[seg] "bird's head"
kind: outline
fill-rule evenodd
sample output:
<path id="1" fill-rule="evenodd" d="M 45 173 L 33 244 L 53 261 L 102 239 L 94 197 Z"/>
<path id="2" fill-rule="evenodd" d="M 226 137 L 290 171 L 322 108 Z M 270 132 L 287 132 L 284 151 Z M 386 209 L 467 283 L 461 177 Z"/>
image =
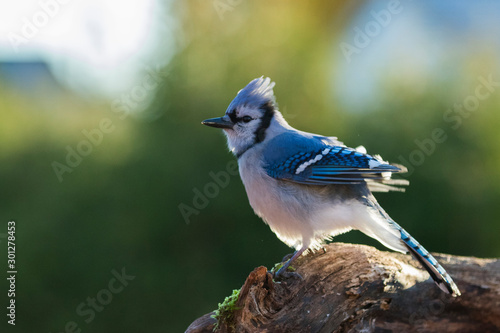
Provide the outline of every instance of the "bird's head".
<path id="1" fill-rule="evenodd" d="M 227 137 L 229 149 L 238 157 L 255 145 L 264 141 L 273 128 L 287 125 L 277 108 L 273 91 L 274 83 L 268 78 L 261 77 L 253 80 L 244 88 L 240 90 L 228 107 L 223 117 L 204 120 L 202 124 L 209 126 L 223 129 Z"/>

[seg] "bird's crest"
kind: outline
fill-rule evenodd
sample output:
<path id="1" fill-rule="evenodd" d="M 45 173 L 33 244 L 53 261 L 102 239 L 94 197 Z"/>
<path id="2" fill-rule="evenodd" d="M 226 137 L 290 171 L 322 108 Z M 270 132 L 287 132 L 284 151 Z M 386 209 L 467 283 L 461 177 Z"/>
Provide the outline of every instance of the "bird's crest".
<path id="1" fill-rule="evenodd" d="M 274 106 L 276 103 L 273 88 L 275 84 L 270 78 L 262 76 L 253 80 L 244 88 L 239 91 L 237 95 L 230 104 L 226 112 L 228 113 L 238 106 L 247 104 L 252 106 L 259 107 L 264 104 L 271 102 Z"/>

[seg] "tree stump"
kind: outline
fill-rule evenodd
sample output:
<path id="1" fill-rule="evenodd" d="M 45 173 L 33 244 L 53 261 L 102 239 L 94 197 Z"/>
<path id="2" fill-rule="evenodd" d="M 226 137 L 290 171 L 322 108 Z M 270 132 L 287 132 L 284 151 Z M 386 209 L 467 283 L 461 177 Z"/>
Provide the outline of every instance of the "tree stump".
<path id="1" fill-rule="evenodd" d="M 215 332 L 500 332 L 500 260 L 433 254 L 454 279 L 463 295 L 456 298 L 442 292 L 429 277 L 428 273 L 419 267 L 419 263 L 408 255 L 380 251 L 372 247 L 361 245 L 336 243 L 325 246 L 326 252 L 320 251 L 303 256 L 291 265 L 301 277 L 292 274 L 280 281 L 275 281 L 265 267 L 261 266 L 251 272 L 241 289 L 236 305 L 237 309 L 228 321 L 221 320 Z M 216 321 L 210 313 L 194 321 L 185 332 L 212 332 Z"/>

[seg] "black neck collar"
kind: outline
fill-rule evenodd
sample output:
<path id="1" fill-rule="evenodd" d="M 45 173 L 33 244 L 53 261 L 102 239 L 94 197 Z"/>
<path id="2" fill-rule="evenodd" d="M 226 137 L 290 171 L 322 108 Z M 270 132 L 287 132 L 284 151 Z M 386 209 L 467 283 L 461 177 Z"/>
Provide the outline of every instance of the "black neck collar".
<path id="1" fill-rule="evenodd" d="M 263 141 L 266 135 L 266 131 L 270 125 L 272 119 L 275 113 L 274 104 L 270 101 L 261 105 L 261 109 L 265 111 L 261 118 L 259 126 L 254 133 L 254 142 L 248 146 L 240 152 L 236 153 L 236 157 L 239 159 L 242 155 L 257 144 Z"/>

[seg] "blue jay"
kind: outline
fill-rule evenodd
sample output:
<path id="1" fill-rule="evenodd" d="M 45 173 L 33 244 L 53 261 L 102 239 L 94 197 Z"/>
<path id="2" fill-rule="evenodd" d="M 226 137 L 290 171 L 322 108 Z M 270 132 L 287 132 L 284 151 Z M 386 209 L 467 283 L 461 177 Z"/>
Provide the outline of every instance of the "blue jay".
<path id="1" fill-rule="evenodd" d="M 296 251 L 277 273 L 278 277 L 284 273 L 292 261 L 301 255 L 305 250 L 321 248 L 322 243 L 341 233 L 356 229 L 377 240 L 390 249 L 405 253 L 409 251 L 423 266 L 442 291 L 459 297 L 460 291 L 449 275 L 430 253 L 392 219 L 377 202 L 372 192 L 402 191 L 399 185 L 409 185 L 406 180 L 391 179 L 392 173 L 406 172 L 405 167 L 387 163 L 378 155 L 368 155 L 363 146 L 353 149 L 347 147 L 335 137 L 328 137 L 296 130 L 288 124 L 278 110 L 273 90 L 274 84 L 269 78 L 260 77 L 251 81 L 244 89 L 240 90 L 227 109 L 223 117 L 204 120 L 201 124 L 223 129 L 227 139 L 229 149 L 238 159 L 239 171 L 251 205 L 257 215 L 267 223 L 279 239 Z"/>

